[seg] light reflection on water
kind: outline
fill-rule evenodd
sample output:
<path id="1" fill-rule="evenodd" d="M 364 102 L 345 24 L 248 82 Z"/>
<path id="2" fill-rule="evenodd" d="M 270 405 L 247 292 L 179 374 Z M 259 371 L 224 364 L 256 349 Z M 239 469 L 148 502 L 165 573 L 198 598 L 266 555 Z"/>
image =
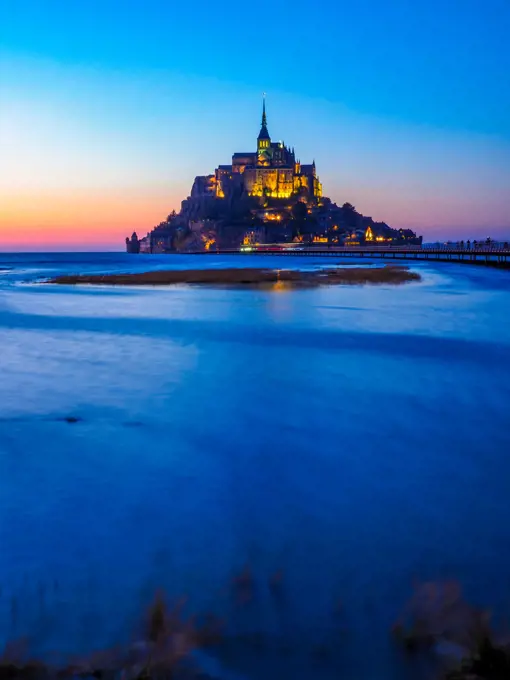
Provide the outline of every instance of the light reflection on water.
<path id="1" fill-rule="evenodd" d="M 423 282 L 400 287 L 348 286 L 282 291 L 185 287 L 145 289 L 47 288 L 29 281 L 61 271 L 142 271 L 150 267 L 303 266 L 278 257 L 134 257 L 111 255 L 0 257 L 0 267 L 13 267 L 3 275 L 0 293 L 0 405 L 0 602 L 1 630 L 31 631 L 40 645 L 101 644 L 129 631 L 135 613 L 155 586 L 163 586 L 174 596 L 187 592 L 195 609 L 211 608 L 227 616 L 237 634 L 246 636 L 230 651 L 232 667 L 252 678 L 312 677 L 415 678 L 388 645 L 388 629 L 409 594 L 413 578 L 459 577 L 473 598 L 499 609 L 509 609 L 510 441 L 508 418 L 510 403 L 510 279 L 508 273 L 458 265 L 418 264 Z M 237 611 L 228 595 L 228 582 L 248 563 L 257 578 L 257 598 L 247 611 Z M 267 583 L 271 573 L 284 572 L 286 603 L 274 601 Z M 250 644 L 246 634 L 261 630 L 267 635 L 263 650 Z M 334 652 L 328 662 L 318 661 L 314 652 L 321 644 Z M 67 623 L 53 629 L 46 618 L 56 611 Z M 82 419 L 72 425 L 62 420 L 68 415 Z M 55 631 L 44 641 L 42 630 Z"/>

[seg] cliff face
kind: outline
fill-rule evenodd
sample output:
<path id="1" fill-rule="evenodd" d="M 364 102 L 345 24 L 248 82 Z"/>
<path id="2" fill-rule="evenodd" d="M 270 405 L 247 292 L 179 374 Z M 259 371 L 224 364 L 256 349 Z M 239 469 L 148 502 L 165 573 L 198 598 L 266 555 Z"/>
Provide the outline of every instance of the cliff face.
<path id="1" fill-rule="evenodd" d="M 263 243 L 268 237 L 266 228 L 262 226 L 250 228 L 245 224 L 226 222 L 222 220 L 204 219 L 200 220 L 190 221 L 188 229 L 182 231 L 174 242 L 174 249 L 178 252 L 199 252 L 235 248 L 253 243 Z"/>
<path id="2" fill-rule="evenodd" d="M 191 220 L 197 220 L 206 218 L 211 209 L 214 204 L 216 199 L 206 196 L 199 196 L 191 197 L 191 196 L 181 202 L 181 210 L 179 214 L 179 219 L 185 223 Z"/>

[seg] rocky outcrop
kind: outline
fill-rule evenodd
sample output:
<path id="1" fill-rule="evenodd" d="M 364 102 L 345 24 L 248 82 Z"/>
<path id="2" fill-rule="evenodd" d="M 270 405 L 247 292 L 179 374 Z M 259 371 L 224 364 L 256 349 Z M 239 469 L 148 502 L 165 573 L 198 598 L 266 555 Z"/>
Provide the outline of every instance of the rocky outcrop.
<path id="1" fill-rule="evenodd" d="M 284 243 L 298 240 L 308 244 L 317 241 L 334 245 L 361 245 L 369 241 L 396 244 L 421 244 L 421 238 L 410 230 L 394 229 L 385 223 L 360 214 L 350 202 L 339 206 L 326 197 L 312 199 L 299 195 L 287 199 L 270 196 L 252 196 L 247 193 L 240 173 L 234 173 L 221 183 L 222 197 L 217 196 L 217 179 L 214 175 L 196 176 L 190 195 L 182 202 L 180 212 L 169 215 L 167 219 L 152 230 L 142 243 L 142 251 L 156 253 L 197 251 L 226 248 L 236 248 L 244 244 L 257 243 Z M 127 252 L 140 252 L 140 246 L 134 233 L 132 239 L 126 239 Z"/>

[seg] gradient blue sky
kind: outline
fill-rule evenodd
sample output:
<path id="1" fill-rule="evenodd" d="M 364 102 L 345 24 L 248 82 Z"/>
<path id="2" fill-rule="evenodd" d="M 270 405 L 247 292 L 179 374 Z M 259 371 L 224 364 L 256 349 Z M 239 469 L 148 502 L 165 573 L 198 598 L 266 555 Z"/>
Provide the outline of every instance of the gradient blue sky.
<path id="1" fill-rule="evenodd" d="M 115 248 L 129 230 L 144 233 L 188 195 L 194 175 L 210 173 L 218 163 L 228 163 L 232 152 L 252 149 L 258 132 L 261 91 L 268 92 L 269 130 L 273 137 L 294 145 L 304 163 L 315 157 L 325 193 L 338 202 L 351 201 L 364 213 L 398 226 L 411 226 L 428 238 L 510 236 L 510 0 L 349 1 L 246 3 L 237 1 L 176 3 L 160 0 L 2 0 L 0 12 L 0 169 L 1 175 L 0 248 Z"/>

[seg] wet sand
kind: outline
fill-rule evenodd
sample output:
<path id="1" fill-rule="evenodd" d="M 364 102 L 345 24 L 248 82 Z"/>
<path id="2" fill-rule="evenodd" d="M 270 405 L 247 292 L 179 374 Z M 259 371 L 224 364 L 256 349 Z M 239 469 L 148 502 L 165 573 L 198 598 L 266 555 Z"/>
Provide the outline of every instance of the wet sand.
<path id="1" fill-rule="evenodd" d="M 398 284 L 421 280 L 420 274 L 410 271 L 408 267 L 387 265 L 383 267 L 345 267 L 308 271 L 277 269 L 240 268 L 196 270 L 172 270 L 152 271 L 140 273 L 63 275 L 50 279 L 48 283 L 72 285 L 86 284 L 93 285 L 158 285 L 191 284 L 228 285 L 248 285 L 287 284 L 291 287 L 348 284 Z"/>

